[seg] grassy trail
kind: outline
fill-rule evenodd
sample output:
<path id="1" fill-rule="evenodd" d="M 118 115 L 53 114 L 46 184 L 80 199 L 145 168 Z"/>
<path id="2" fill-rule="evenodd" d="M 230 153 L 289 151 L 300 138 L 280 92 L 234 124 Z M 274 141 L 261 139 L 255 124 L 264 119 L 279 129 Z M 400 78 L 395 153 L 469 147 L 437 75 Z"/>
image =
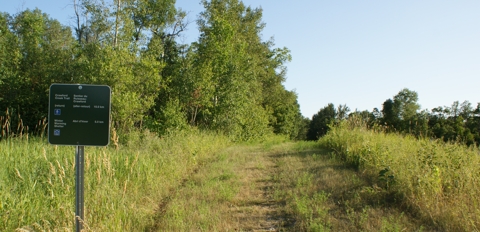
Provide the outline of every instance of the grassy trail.
<path id="1" fill-rule="evenodd" d="M 208 162 L 202 164 L 199 169 L 194 171 L 190 178 L 186 180 L 165 200 L 160 203 L 156 223 L 153 230 L 164 231 L 273 231 L 283 227 L 287 219 L 282 211 L 282 204 L 275 200 L 272 191 L 274 183 L 272 178 L 275 174 L 276 166 L 272 157 L 260 147 L 244 146 L 235 146 L 227 149 L 222 153 Z"/>
<path id="2" fill-rule="evenodd" d="M 262 151 L 254 152 L 248 152 L 244 153 L 246 162 L 242 165 L 236 166 L 235 171 L 239 179 L 238 180 L 240 186 L 239 191 L 231 203 L 233 203 L 229 213 L 231 214 L 234 220 L 235 228 L 241 231 L 274 231 L 280 228 L 287 228 L 293 219 L 289 217 L 283 212 L 283 207 L 282 202 L 274 198 L 274 194 L 275 184 L 273 178 L 278 170 L 274 157 L 268 152 Z"/>
<path id="3" fill-rule="evenodd" d="M 414 215 L 403 211 L 393 196 L 387 195 L 385 191 L 363 178 L 361 174 L 330 157 L 327 151 L 316 148 L 316 143 L 285 143 L 271 146 L 238 146 L 229 148 L 209 162 L 203 164 L 168 197 L 168 202 L 160 204 L 155 230 L 162 231 L 428 231 L 435 230 L 415 219 Z"/>
<path id="4" fill-rule="evenodd" d="M 296 143 L 273 141 L 258 145 L 232 145 L 223 138 L 205 134 L 181 134 L 159 140 L 153 135 L 145 134 L 143 139 L 118 150 L 114 148 L 89 148 L 86 153 L 86 194 L 86 231 L 448 231 L 426 219 L 422 221 L 395 194 L 379 184 L 377 177 L 360 172 L 333 158 L 334 154 L 319 148 L 319 142 L 300 142 Z M 0 231 L 72 231 L 74 212 L 74 159 L 71 147 L 60 147 L 48 145 L 44 140 L 25 140 L 13 139 L 0 141 L 0 154 L 3 167 L 0 171 Z"/>

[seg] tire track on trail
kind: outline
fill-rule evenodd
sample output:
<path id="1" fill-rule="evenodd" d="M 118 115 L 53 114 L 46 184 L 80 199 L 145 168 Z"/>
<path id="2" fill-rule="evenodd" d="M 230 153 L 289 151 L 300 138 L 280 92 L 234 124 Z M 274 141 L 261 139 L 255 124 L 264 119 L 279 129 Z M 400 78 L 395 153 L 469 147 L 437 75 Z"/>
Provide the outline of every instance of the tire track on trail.
<path id="1" fill-rule="evenodd" d="M 274 157 L 270 152 L 260 151 L 255 152 L 248 152 L 243 154 L 246 161 L 243 166 L 239 166 L 236 171 L 239 178 L 240 190 L 233 202 L 238 203 L 230 208 L 232 216 L 237 223 L 235 227 L 235 231 L 280 231 L 287 230 L 293 224 L 293 220 L 285 214 L 283 203 L 278 201 L 274 198 L 275 191 L 274 187 L 275 183 L 274 177 L 278 167 L 275 162 Z"/>
<path id="2" fill-rule="evenodd" d="M 291 224 L 291 219 L 284 214 L 284 202 L 276 201 L 274 197 L 275 176 L 277 168 L 274 155 L 257 146 L 237 146 L 228 148 L 221 154 L 217 155 L 210 161 L 198 166 L 190 175 L 186 177 L 160 201 L 154 217 L 154 225 L 148 228 L 147 231 L 273 231 L 282 231 Z"/>

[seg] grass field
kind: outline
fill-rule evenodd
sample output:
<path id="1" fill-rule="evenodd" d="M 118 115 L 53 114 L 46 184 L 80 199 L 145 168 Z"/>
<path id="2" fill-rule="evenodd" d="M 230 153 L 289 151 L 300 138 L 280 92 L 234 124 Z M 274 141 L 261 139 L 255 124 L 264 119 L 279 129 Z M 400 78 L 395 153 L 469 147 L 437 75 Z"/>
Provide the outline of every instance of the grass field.
<path id="1" fill-rule="evenodd" d="M 224 137 L 191 131 L 159 139 L 150 133 L 138 133 L 130 135 L 130 143 L 117 149 L 112 146 L 105 148 L 85 147 L 85 229 L 95 231 L 143 231 L 155 224 L 154 220 L 160 199 L 170 194 L 187 176 L 214 156 L 229 143 Z M 74 229 L 75 195 L 75 150 L 73 146 L 51 146 L 43 139 L 23 137 L 0 140 L 0 162 L 3 166 L 0 170 L 0 231 L 13 231 L 17 229 L 25 231 L 70 231 Z"/>
<path id="2" fill-rule="evenodd" d="M 480 168 L 477 148 L 376 132 L 347 123 L 333 129 L 318 142 L 290 142 L 281 137 L 272 137 L 260 144 L 233 144 L 224 137 L 193 130 L 160 138 L 147 132 L 130 134 L 127 144 L 116 146 L 115 139 L 109 147 L 85 147 L 85 231 L 360 231 L 478 231 L 480 213 L 478 204 Z M 70 231 L 74 230 L 75 194 L 74 146 L 50 146 L 44 139 L 23 137 L 0 140 L 0 231 Z"/>

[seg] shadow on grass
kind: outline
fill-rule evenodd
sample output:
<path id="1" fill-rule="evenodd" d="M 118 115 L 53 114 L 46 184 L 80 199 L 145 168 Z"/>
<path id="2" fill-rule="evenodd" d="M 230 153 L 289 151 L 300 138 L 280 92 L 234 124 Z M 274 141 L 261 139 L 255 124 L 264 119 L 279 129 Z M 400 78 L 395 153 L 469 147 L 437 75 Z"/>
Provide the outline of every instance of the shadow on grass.
<path id="1" fill-rule="evenodd" d="M 322 226 L 326 226 L 334 231 L 384 230 L 390 228 L 407 228 L 406 231 L 416 231 L 434 227 L 431 223 L 418 220 L 416 214 L 405 206 L 402 195 L 381 186 L 379 177 L 363 171 L 359 171 L 354 167 L 343 162 L 338 158 L 331 155 L 332 153 L 324 149 L 313 149 L 302 151 L 277 153 L 271 154 L 272 158 L 277 160 L 279 167 L 277 186 L 283 188 L 284 196 L 288 210 L 294 214 L 299 214 L 298 210 L 311 210 L 310 219 L 314 222 L 298 222 L 304 225 L 315 222 L 315 216 L 320 209 L 326 209 L 326 216 L 322 216 Z M 320 207 L 314 198 L 319 194 L 328 195 L 328 200 Z M 309 203 L 305 206 L 299 205 L 299 199 L 309 199 Z M 291 215 L 299 221 L 304 220 L 298 215 Z M 301 228 L 309 230 L 307 226 Z"/>

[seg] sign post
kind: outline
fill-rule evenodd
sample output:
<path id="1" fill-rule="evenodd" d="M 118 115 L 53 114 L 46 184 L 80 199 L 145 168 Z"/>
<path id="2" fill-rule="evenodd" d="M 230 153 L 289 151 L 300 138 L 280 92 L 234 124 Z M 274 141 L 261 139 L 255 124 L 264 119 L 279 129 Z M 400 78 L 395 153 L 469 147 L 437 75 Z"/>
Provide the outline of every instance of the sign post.
<path id="1" fill-rule="evenodd" d="M 75 213 L 76 231 L 80 232 L 83 228 L 84 218 L 84 146 L 107 146 L 110 138 L 110 128 L 111 90 L 109 86 L 101 85 L 59 84 L 53 84 L 50 86 L 49 101 L 48 126 L 48 142 L 54 145 L 72 145 L 77 147 L 75 152 L 76 188 L 76 194 L 75 201 L 76 209 Z"/>
<path id="2" fill-rule="evenodd" d="M 76 156 L 75 160 L 76 182 L 75 180 L 76 188 L 76 193 L 75 202 L 76 210 L 75 217 L 76 227 L 76 231 L 80 232 L 83 228 L 84 212 L 84 146 L 76 146 Z"/>

